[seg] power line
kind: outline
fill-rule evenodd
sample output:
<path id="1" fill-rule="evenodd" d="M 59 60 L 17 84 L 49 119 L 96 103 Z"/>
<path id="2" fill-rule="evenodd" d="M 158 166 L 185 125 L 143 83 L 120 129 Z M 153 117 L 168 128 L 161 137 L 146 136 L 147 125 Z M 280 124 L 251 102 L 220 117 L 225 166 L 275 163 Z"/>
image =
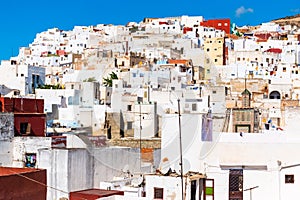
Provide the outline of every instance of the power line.
<path id="1" fill-rule="evenodd" d="M 13 172 L 15 176 L 16 175 L 19 176 L 28 180 L 34 182 L 47 188 L 48 188 L 64 193 L 69 195 L 69 192 L 64 191 L 60 189 L 53 187 L 43 183 L 43 182 L 38 181 L 34 179 L 28 177 L 18 173 L 19 172 L 17 172 L 13 170 L 9 169 L 9 171 Z M 79 197 L 83 200 L 88 200 L 85 198 Z"/>

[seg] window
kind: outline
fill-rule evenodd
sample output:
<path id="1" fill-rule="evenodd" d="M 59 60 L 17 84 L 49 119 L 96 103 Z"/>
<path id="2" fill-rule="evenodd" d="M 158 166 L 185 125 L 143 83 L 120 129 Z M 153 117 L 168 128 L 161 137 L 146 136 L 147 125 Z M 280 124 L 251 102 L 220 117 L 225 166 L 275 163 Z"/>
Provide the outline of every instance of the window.
<path id="1" fill-rule="evenodd" d="M 241 119 L 242 117 L 241 121 L 245 121 L 245 114 L 247 113 L 243 112 L 240 114 L 242 115 Z"/>
<path id="2" fill-rule="evenodd" d="M 241 60 L 239 56 L 237 59 L 237 61 L 240 61 Z"/>
<path id="3" fill-rule="evenodd" d="M 246 121 L 250 121 L 250 120 L 251 116 L 250 118 L 251 113 L 250 112 L 246 112 Z"/>
<path id="4" fill-rule="evenodd" d="M 14 95 L 17 95 L 15 96 L 20 95 L 20 91 L 19 90 L 15 90 L 14 93 Z"/>
<path id="5" fill-rule="evenodd" d="M 238 111 L 235 112 L 236 121 L 240 121 L 240 112 Z"/>
<path id="6" fill-rule="evenodd" d="M 21 122 L 20 125 L 20 134 L 25 135 L 26 133 L 26 135 L 31 133 L 31 124 L 27 122 Z"/>
<path id="7" fill-rule="evenodd" d="M 207 52 L 211 51 L 209 50 L 211 49 L 207 48 Z"/>
<path id="8" fill-rule="evenodd" d="M 132 105 L 127 105 L 127 111 L 132 111 Z"/>
<path id="9" fill-rule="evenodd" d="M 163 199 L 163 188 L 156 188 L 155 186 L 154 191 L 154 199 Z"/>
<path id="10" fill-rule="evenodd" d="M 294 181 L 294 175 L 285 175 L 285 183 L 287 184 L 288 183 L 292 183 L 293 185 Z"/>
<path id="11" fill-rule="evenodd" d="M 143 97 L 137 97 L 137 102 L 140 102 L 138 103 L 143 102 Z"/>
<path id="12" fill-rule="evenodd" d="M 218 62 L 218 59 L 215 59 L 215 62 Z"/>
<path id="13" fill-rule="evenodd" d="M 197 105 L 198 104 L 194 103 L 192 105 L 192 111 L 197 111 Z"/>
<path id="14" fill-rule="evenodd" d="M 73 98 L 74 97 L 70 96 L 68 98 L 68 105 L 73 105 Z"/>
<path id="15" fill-rule="evenodd" d="M 286 72 L 286 67 L 283 67 L 283 72 Z"/>
<path id="16" fill-rule="evenodd" d="M 74 89 L 74 84 L 71 84 L 71 89 Z"/>
<path id="17" fill-rule="evenodd" d="M 131 130 L 132 128 L 132 126 L 133 122 L 127 122 L 127 130 Z"/>
<path id="18" fill-rule="evenodd" d="M 214 94 L 218 93 L 214 90 L 214 91 L 211 92 Z"/>

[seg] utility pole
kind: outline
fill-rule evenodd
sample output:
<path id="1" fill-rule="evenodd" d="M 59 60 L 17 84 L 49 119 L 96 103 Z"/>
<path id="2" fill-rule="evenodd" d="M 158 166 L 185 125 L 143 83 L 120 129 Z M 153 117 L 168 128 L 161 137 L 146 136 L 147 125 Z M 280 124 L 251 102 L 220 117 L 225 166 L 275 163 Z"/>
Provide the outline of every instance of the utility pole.
<path id="1" fill-rule="evenodd" d="M 140 126 L 139 130 L 140 138 L 140 145 L 139 143 L 140 147 L 140 173 L 142 173 L 141 167 L 142 163 L 142 145 L 141 138 L 142 124 L 142 120 L 141 107 L 141 103 L 139 100 L 139 114 L 140 122 L 139 126 Z"/>
<path id="2" fill-rule="evenodd" d="M 180 172 L 181 180 L 181 188 L 182 196 L 182 200 L 184 200 L 184 192 L 183 177 L 183 165 L 182 150 L 182 142 L 181 127 L 181 120 L 180 105 L 180 99 L 178 98 L 178 112 L 179 128 L 179 135 L 180 151 L 180 168 L 181 174 Z"/>

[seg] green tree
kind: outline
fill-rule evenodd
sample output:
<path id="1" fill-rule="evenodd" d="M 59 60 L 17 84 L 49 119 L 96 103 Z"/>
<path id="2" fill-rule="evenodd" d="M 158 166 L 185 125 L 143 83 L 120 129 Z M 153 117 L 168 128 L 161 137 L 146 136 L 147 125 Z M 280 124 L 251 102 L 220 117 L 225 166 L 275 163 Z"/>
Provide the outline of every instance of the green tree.
<path id="1" fill-rule="evenodd" d="M 63 86 L 59 84 L 54 85 L 48 84 L 43 84 L 45 85 L 40 85 L 36 88 L 41 89 L 63 89 Z"/>
<path id="2" fill-rule="evenodd" d="M 111 72 L 113 73 L 110 73 L 108 77 L 104 78 L 103 79 L 103 85 L 107 87 L 112 87 L 112 83 L 114 79 L 118 79 L 118 77 L 116 73 L 115 72 Z"/>
<path id="3" fill-rule="evenodd" d="M 91 77 L 89 78 L 82 81 L 84 82 L 95 82 L 96 81 L 95 77 Z"/>

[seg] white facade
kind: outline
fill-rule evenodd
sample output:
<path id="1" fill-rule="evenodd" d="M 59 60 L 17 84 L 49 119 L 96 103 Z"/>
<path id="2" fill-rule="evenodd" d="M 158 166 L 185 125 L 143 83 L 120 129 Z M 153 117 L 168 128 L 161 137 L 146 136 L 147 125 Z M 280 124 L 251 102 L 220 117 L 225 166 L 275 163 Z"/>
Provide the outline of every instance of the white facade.
<path id="1" fill-rule="evenodd" d="M 86 149 L 63 149 L 59 148 L 55 149 L 43 149 L 41 148 L 38 152 L 38 157 L 39 159 L 37 163 L 39 167 L 47 170 L 47 185 L 49 186 L 47 190 L 47 199 L 58 199 L 64 197 L 69 199 L 69 192 L 74 191 L 81 190 L 89 188 L 93 188 L 93 172 L 92 170 L 93 160 L 89 154 Z M 51 188 L 59 188 L 59 190 L 53 189 Z"/>
<path id="2" fill-rule="evenodd" d="M 9 88 L 18 90 L 20 91 L 20 95 L 25 95 L 34 93 L 34 88 L 38 88 L 38 85 L 43 85 L 45 81 L 45 68 L 41 67 L 20 64 L 12 63 L 15 61 L 2 61 L 1 63 L 0 74 L 0 84 L 2 84 Z"/>
<path id="3" fill-rule="evenodd" d="M 208 142 L 201 139 L 202 121 L 201 116 L 189 115 L 181 115 L 181 123 L 183 167 L 184 172 L 191 171 L 203 172 L 209 179 L 214 179 L 215 183 L 215 199 L 227 199 L 229 194 L 229 173 L 230 169 L 239 169 L 243 170 L 243 190 L 253 187 L 258 187 L 252 191 L 252 198 L 259 199 L 264 199 L 268 198 L 275 199 L 292 199 L 299 194 L 297 177 L 300 176 L 299 166 L 300 160 L 295 157 L 295 155 L 288 152 L 298 152 L 300 139 L 295 128 L 291 129 L 297 123 L 292 116 L 286 117 L 286 124 L 285 128 L 290 131 L 272 131 L 254 134 L 250 133 L 241 135 L 236 133 L 222 133 L 214 131 L 212 136 L 214 141 Z M 179 165 L 180 154 L 179 147 L 179 132 L 178 115 L 163 118 L 162 143 L 162 159 L 167 159 L 169 167 L 179 173 L 180 168 Z M 250 191 L 243 191 L 244 199 L 250 199 Z M 295 181 L 292 183 L 287 183 L 289 175 L 293 176 Z M 270 116 L 276 117 L 280 116 L 275 113 Z M 213 120 L 213 127 L 215 125 Z"/>

